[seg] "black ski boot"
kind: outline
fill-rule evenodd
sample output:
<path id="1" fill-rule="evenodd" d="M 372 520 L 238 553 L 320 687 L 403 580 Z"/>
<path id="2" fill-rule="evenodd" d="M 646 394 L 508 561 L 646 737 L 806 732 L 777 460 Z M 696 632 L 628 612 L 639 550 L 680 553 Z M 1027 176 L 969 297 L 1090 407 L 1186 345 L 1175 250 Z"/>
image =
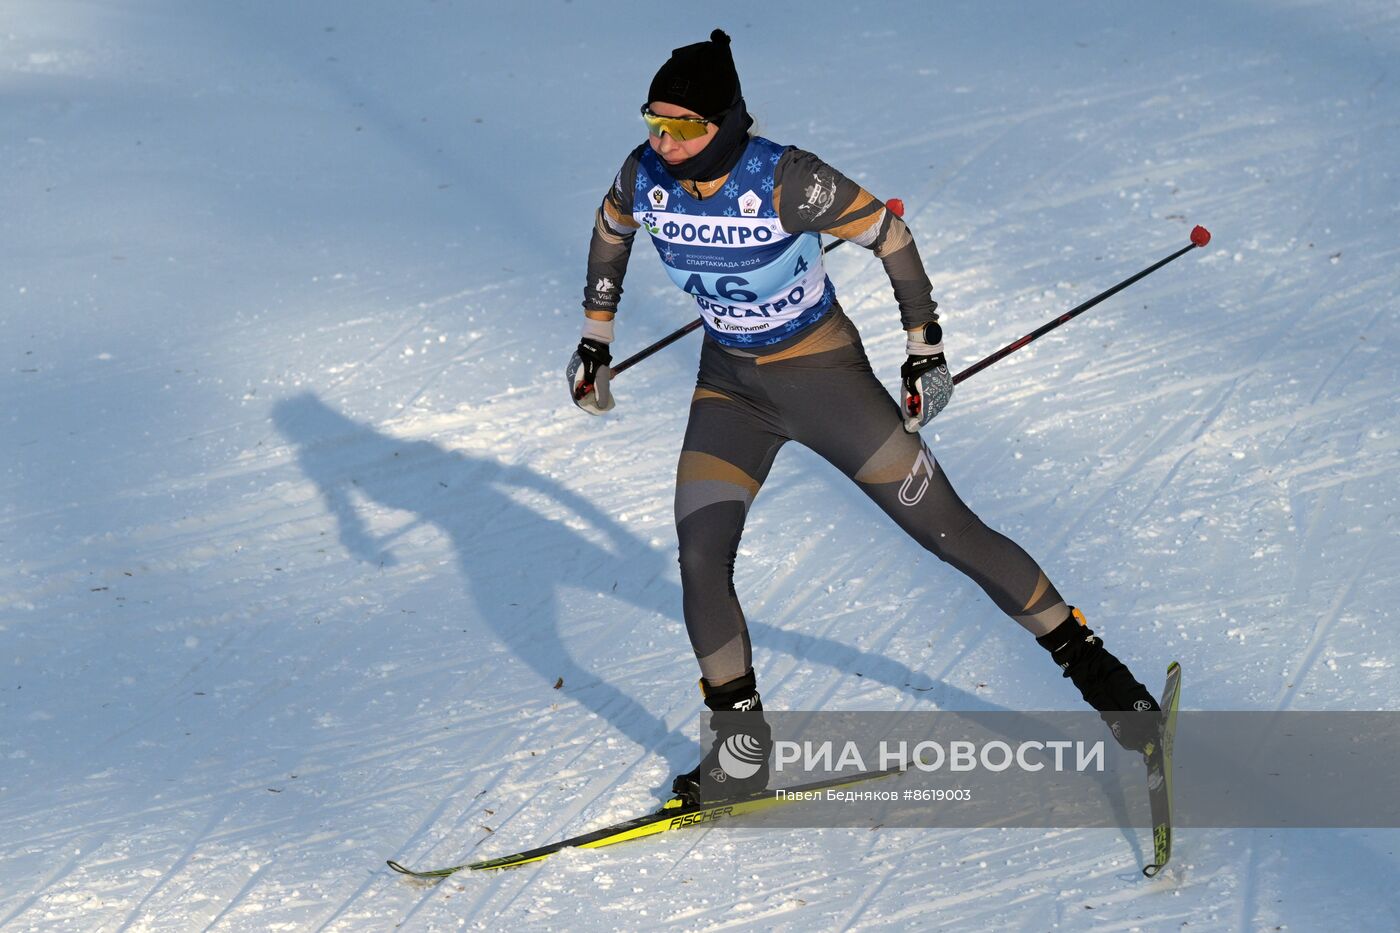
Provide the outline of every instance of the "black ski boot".
<path id="1" fill-rule="evenodd" d="M 1089 629 L 1081 611 L 1071 606 L 1071 617 L 1049 633 L 1037 638 L 1038 643 L 1051 653 L 1052 658 L 1072 681 L 1086 701 L 1098 711 L 1120 745 L 1125 749 L 1142 752 L 1160 736 L 1162 725 L 1159 704 L 1121 661 L 1105 649 L 1101 640 Z"/>
<path id="2" fill-rule="evenodd" d="M 716 687 L 701 679 L 701 686 L 705 703 L 715 714 L 711 717 L 712 745 L 695 769 L 675 777 L 671 790 L 686 804 L 708 805 L 755 795 L 766 789 L 770 774 L 768 758 L 772 748 L 771 727 L 765 722 L 753 672 L 751 668 L 746 674 L 735 680 Z"/>

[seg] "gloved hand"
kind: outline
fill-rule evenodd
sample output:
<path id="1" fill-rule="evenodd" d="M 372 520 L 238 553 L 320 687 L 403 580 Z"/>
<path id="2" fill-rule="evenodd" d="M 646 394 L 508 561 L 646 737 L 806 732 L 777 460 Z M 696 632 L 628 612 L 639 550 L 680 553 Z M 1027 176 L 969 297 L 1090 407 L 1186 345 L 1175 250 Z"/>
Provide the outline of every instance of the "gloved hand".
<path id="1" fill-rule="evenodd" d="M 1109 727 L 1115 739 L 1124 749 L 1145 754 L 1152 744 L 1161 741 L 1165 720 L 1158 703 L 1144 692 L 1145 699 L 1135 711 L 1121 711 L 1101 712 L 1100 717 Z"/>
<path id="2" fill-rule="evenodd" d="M 934 322 L 925 325 L 920 331 L 907 332 L 906 348 L 908 356 L 901 368 L 901 410 L 904 420 L 903 425 L 906 432 L 913 434 L 930 421 L 947 405 L 953 393 L 954 383 L 948 369 L 943 351 L 941 326 Z"/>
<path id="3" fill-rule="evenodd" d="M 611 355 L 608 344 L 596 339 L 586 337 L 581 340 L 568 365 L 566 376 L 571 398 L 576 406 L 593 415 L 600 415 L 616 406 L 609 386 Z"/>

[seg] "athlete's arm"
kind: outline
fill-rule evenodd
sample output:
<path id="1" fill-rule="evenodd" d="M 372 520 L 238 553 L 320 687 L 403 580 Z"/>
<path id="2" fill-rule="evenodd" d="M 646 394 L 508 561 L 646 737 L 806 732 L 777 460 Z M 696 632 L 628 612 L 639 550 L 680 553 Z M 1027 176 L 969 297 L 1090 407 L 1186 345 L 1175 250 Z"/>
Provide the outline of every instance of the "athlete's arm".
<path id="1" fill-rule="evenodd" d="M 921 331 L 924 325 L 937 321 L 937 304 L 931 297 L 932 287 L 907 224 L 861 186 L 850 180 L 811 153 L 793 147 L 785 151 L 775 169 L 774 199 L 781 225 L 791 233 L 813 231 L 848 240 L 872 250 L 880 258 L 891 283 L 900 310 L 902 326 L 907 331 Z"/>
<path id="2" fill-rule="evenodd" d="M 566 380 L 573 403 L 588 413 L 597 415 L 612 409 L 615 403 L 610 391 L 611 357 L 609 346 L 614 338 L 614 319 L 635 234 L 639 225 L 630 213 L 640 147 L 628 156 L 597 212 L 590 244 L 583 303 L 585 317 L 580 342 L 566 369 Z"/>
<path id="3" fill-rule="evenodd" d="M 881 259 L 892 286 L 906 334 L 907 359 L 901 370 L 901 406 L 905 431 L 915 433 L 947 405 L 954 388 L 946 363 L 935 301 L 931 297 L 931 285 L 907 225 L 861 186 L 848 179 L 810 153 L 797 149 L 786 150 L 776 167 L 774 200 L 777 204 L 780 223 L 791 232 L 815 231 L 851 241 L 870 249 Z"/>
<path id="4" fill-rule="evenodd" d="M 606 322 L 610 325 L 622 293 L 622 282 L 626 272 L 635 233 L 639 225 L 632 215 L 632 200 L 638 164 L 638 151 L 634 150 L 627 158 L 596 213 L 589 251 L 583 301 L 585 316 L 591 321 Z"/>

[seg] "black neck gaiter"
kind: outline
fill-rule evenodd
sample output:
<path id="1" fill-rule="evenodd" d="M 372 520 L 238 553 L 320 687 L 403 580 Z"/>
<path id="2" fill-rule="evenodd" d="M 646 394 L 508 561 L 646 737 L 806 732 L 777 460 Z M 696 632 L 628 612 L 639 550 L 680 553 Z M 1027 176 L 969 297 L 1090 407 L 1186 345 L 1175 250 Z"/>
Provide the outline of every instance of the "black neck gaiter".
<path id="1" fill-rule="evenodd" d="M 678 164 L 665 166 L 667 172 L 677 179 L 699 182 L 713 181 L 729 173 L 737 163 L 745 150 L 749 139 L 748 130 L 754 123 L 741 96 L 737 102 L 725 115 L 714 138 L 699 154 Z"/>

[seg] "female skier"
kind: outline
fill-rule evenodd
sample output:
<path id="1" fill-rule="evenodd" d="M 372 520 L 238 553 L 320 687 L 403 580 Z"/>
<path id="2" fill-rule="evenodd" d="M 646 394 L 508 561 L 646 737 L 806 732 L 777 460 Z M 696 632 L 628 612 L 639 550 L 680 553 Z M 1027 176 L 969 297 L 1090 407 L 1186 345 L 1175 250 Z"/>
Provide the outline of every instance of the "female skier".
<path id="1" fill-rule="evenodd" d="M 733 586 L 733 566 L 747 512 L 783 444 L 792 439 L 814 450 L 853 480 L 916 542 L 978 583 L 999 608 L 1032 634 L 1127 748 L 1141 750 L 1154 736 L 1158 717 L 1122 715 L 1123 711 L 1159 711 L 1157 702 L 1066 603 L 1039 565 L 1017 544 L 988 527 L 962 502 L 917 432 L 946 406 L 953 392 L 929 281 L 908 227 L 876 198 L 810 153 L 753 135 L 726 34 L 716 29 L 709 40 L 676 49 L 653 78 L 642 113 L 649 139 L 629 154 L 596 215 L 588 259 L 582 338 L 566 372 L 572 399 L 584 411 L 597 415 L 615 407 L 609 384 L 614 319 L 636 230 L 646 229 L 673 281 L 696 299 L 706 332 L 677 475 L 675 510 L 686 627 L 701 670 L 703 700 L 712 711 L 745 711 L 740 727 L 716 725 L 720 739 L 742 730 L 768 746 L 770 733 L 762 718 L 746 623 Z M 902 405 L 896 404 L 872 372 L 855 327 L 842 311 L 823 265 L 821 234 L 853 241 L 880 256 L 898 305 L 909 356 L 901 369 Z M 769 776 L 766 764 L 750 779 L 713 783 L 718 741 L 695 769 L 676 778 L 672 789 L 683 799 L 701 804 L 762 790 Z"/>

